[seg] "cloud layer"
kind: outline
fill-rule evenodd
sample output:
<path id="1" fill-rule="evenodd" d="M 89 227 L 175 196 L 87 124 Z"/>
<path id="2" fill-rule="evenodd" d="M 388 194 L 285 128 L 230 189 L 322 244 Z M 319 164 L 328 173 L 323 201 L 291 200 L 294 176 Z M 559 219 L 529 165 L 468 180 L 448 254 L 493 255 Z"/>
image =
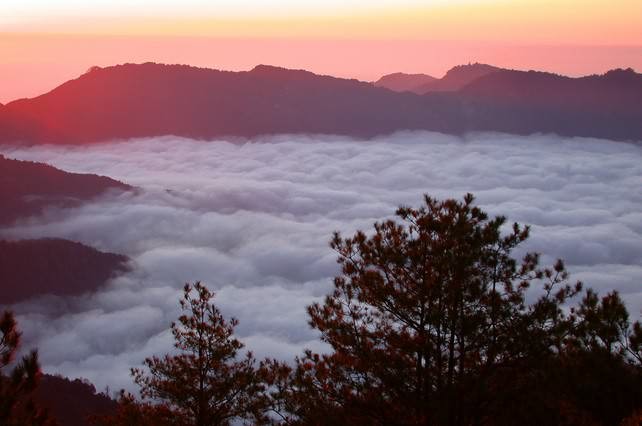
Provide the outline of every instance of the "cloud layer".
<path id="1" fill-rule="evenodd" d="M 521 137 L 498 134 L 475 134 L 461 138 L 426 132 L 411 132 L 365 141 L 325 136 L 277 136 L 238 143 L 223 141 L 202 142 L 170 137 L 97 145 L 89 148 L 44 146 L 0 149 L 6 156 L 46 162 L 68 171 L 103 174 L 142 188 L 138 193 L 102 199 L 77 209 L 63 211 L 1 231 L 0 236 L 13 238 L 62 237 L 129 256 L 136 262 L 133 272 L 115 279 L 96 294 L 66 299 L 46 298 L 26 302 L 16 307 L 27 344 L 39 347 L 46 371 L 88 378 L 99 387 L 132 388 L 128 367 L 138 366 L 144 357 L 172 350 L 168 324 L 177 317 L 179 291 L 186 281 L 202 280 L 217 291 L 216 302 L 226 315 L 239 318 L 238 336 L 259 356 L 290 358 L 306 347 L 322 350 L 315 333 L 307 326 L 305 307 L 327 293 L 338 269 L 327 241 L 335 229 L 351 235 L 357 229 L 369 230 L 374 221 L 390 217 L 399 204 L 419 205 L 425 192 L 438 198 L 457 197 L 471 191 L 488 213 L 506 215 L 509 220 L 532 225 L 532 236 L 521 250 L 542 252 L 544 264 L 564 257 L 574 277 L 601 291 L 620 290 L 634 318 L 639 318 L 642 303 L 642 146 L 599 140 L 539 136 Z"/>

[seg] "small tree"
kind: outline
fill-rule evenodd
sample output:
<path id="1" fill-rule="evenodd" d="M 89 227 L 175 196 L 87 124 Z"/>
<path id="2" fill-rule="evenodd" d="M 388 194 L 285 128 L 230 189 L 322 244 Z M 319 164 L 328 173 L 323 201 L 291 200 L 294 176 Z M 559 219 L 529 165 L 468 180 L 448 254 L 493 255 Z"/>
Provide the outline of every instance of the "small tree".
<path id="1" fill-rule="evenodd" d="M 160 402 L 186 424 L 201 426 L 226 425 L 232 420 L 252 417 L 258 410 L 258 393 L 261 389 L 261 383 L 257 375 L 253 355 L 249 352 L 241 359 L 238 354 L 244 345 L 233 336 L 234 327 L 238 324 L 236 320 L 226 321 L 211 301 L 214 295 L 198 281 L 193 287 L 189 284 L 184 287 L 184 294 L 180 304 L 185 313 L 179 317 L 178 322 L 170 325 L 178 354 L 147 358 L 144 363 L 148 370 L 132 369 L 134 380 L 141 388 L 142 397 Z"/>
<path id="2" fill-rule="evenodd" d="M 0 319 L 0 425 L 7 426 L 30 426 L 51 425 L 55 424 L 49 417 L 46 411 L 38 407 L 34 401 L 33 395 L 37 387 L 41 374 L 37 352 L 33 351 L 22 358 L 9 374 L 5 376 L 2 371 L 13 361 L 20 344 L 21 334 L 17 328 L 17 324 L 11 312 L 5 311 Z"/>

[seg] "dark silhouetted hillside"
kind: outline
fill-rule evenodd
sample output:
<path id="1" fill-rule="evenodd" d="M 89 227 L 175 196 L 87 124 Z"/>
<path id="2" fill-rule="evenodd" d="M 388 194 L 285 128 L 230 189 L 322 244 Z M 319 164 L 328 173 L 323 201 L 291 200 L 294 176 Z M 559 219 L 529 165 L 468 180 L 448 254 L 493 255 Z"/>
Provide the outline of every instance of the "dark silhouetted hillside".
<path id="1" fill-rule="evenodd" d="M 0 305 L 10 304 L 38 296 L 51 294 L 61 296 L 76 295 L 92 291 L 104 284 L 109 278 L 128 269 L 128 258 L 119 254 L 105 253 L 79 243 L 60 239 L 40 239 L 36 240 L 6 241 L 0 240 Z"/>
<path id="2" fill-rule="evenodd" d="M 529 104 L 548 106 L 564 106 L 580 109 L 584 108 L 589 109 L 599 106 L 604 109 L 612 107 L 618 111 L 642 107 L 642 74 L 638 74 L 632 69 L 618 69 L 610 71 L 603 75 L 595 75 L 578 78 L 571 78 L 549 73 L 531 71 L 527 72 L 510 70 L 503 70 L 485 75 L 469 83 L 461 89 L 461 93 L 480 99 L 489 99 L 497 101 L 508 101 L 518 103 L 524 103 L 526 99 Z"/>
<path id="3" fill-rule="evenodd" d="M 642 109 L 629 109 L 630 105 L 642 99 L 642 86 L 636 82 L 640 75 L 631 71 L 635 78 L 624 78 L 616 71 L 600 76 L 573 79 L 550 74 L 500 70 L 491 66 L 478 64 L 456 67 L 424 96 L 406 92 L 399 93 L 368 83 L 261 65 L 248 72 L 229 72 L 179 65 L 129 64 L 93 70 L 37 98 L 14 101 L 0 110 L 0 139 L 6 143 L 88 143 L 116 139 L 173 135 L 201 139 L 229 136 L 251 137 L 264 134 L 289 133 L 319 133 L 369 137 L 401 130 L 428 130 L 454 134 L 472 131 L 496 131 L 520 134 L 543 133 L 617 139 L 642 139 Z M 546 103 L 530 93 L 562 92 L 571 98 L 594 100 L 578 106 L 574 103 Z M 473 86 L 485 80 L 484 86 Z"/>
<path id="4" fill-rule="evenodd" d="M 481 130 L 495 130 L 499 115 L 503 115 L 507 131 L 517 133 L 552 132 L 564 135 L 597 137 L 613 139 L 642 139 L 642 76 L 631 69 L 610 71 L 603 75 L 595 75 L 578 78 L 572 78 L 544 72 L 503 70 L 483 76 L 467 85 L 458 92 L 459 96 L 471 104 L 477 106 L 475 113 L 476 127 Z"/>
<path id="5" fill-rule="evenodd" d="M 261 65 L 248 72 L 229 72 L 185 66 L 147 63 L 139 65 L 128 64 L 95 70 L 67 83 L 40 97 L 16 101 L 6 107 L 4 119 L 15 125 L 13 130 L 0 132 L 15 141 L 70 143 L 81 143 L 113 139 L 173 134 L 193 138 L 209 138 L 226 135 L 247 136 L 275 133 L 332 133 L 361 135 L 365 136 L 393 131 L 399 128 L 416 127 L 415 123 L 426 121 L 438 123 L 436 117 L 430 120 L 431 110 L 421 108 L 422 100 L 406 94 L 402 96 L 367 83 L 316 75 L 306 71 L 291 70 Z M 398 105 L 398 112 L 391 114 L 390 103 Z"/>
<path id="6" fill-rule="evenodd" d="M 95 387 L 89 382 L 77 379 L 71 380 L 60 376 L 48 375 L 43 375 L 35 396 L 40 406 L 47 409 L 50 415 L 57 421 L 60 426 L 88 426 L 92 423 L 87 420 L 90 416 L 114 414 L 117 409 L 117 403 L 105 394 L 97 393 Z"/>
<path id="7" fill-rule="evenodd" d="M 91 199 L 109 190 L 118 190 L 123 191 L 132 189 L 130 186 L 109 178 L 95 175 L 70 173 L 63 171 L 42 163 L 15 160 L 6 158 L 0 154 L 0 198 L 2 205 L 0 212 L 0 225 L 10 224 L 16 220 L 41 213 L 46 207 L 69 207 L 77 205 L 83 201 Z"/>
<path id="8" fill-rule="evenodd" d="M 425 85 L 437 81 L 436 78 L 426 74 L 418 74 L 394 73 L 383 76 L 373 84 L 378 87 L 383 87 L 398 92 L 408 91 L 417 93 L 416 89 Z"/>

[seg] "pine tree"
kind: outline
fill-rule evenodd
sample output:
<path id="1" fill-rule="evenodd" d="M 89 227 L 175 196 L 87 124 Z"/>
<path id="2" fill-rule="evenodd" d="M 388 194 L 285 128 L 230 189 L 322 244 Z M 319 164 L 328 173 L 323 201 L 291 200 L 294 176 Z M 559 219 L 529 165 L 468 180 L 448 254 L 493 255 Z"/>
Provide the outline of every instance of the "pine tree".
<path id="1" fill-rule="evenodd" d="M 38 385 L 41 374 L 37 351 L 33 351 L 22 358 L 8 375 L 3 374 L 2 370 L 8 367 L 14 359 L 20 344 L 21 334 L 18 330 L 16 320 L 11 312 L 5 311 L 0 319 L 0 425 L 7 426 L 36 426 L 51 425 L 55 424 L 49 417 L 46 411 L 37 406 L 33 398 L 34 393 Z"/>
<path id="2" fill-rule="evenodd" d="M 504 234 L 505 217 L 490 218 L 474 204 L 470 193 L 463 201 L 451 200 L 439 201 L 426 196 L 424 206 L 418 209 L 403 207 L 397 210 L 398 219 L 375 224 L 372 236 L 360 231 L 345 240 L 336 232 L 330 246 L 337 251 L 342 274 L 334 279 L 334 290 L 322 303 L 309 306 L 310 323 L 333 350 L 327 355 L 306 352 L 293 369 L 274 361 L 271 381 L 276 410 L 282 410 L 286 422 L 297 424 L 424 424 L 465 425 L 483 421 L 493 410 L 493 400 L 500 392 L 510 396 L 510 389 L 497 389 L 497 378 L 518 370 L 532 361 L 553 352 L 571 327 L 571 322 L 560 306 L 580 291 L 581 284 L 569 285 L 563 262 L 558 262 L 553 269 L 539 269 L 537 254 L 527 254 L 520 263 L 511 257 L 511 251 L 528 237 L 529 229 L 515 224 Z M 533 305 L 525 304 L 525 293 L 533 281 L 543 281 L 545 294 Z"/>
<path id="3" fill-rule="evenodd" d="M 348 239 L 335 232 L 330 244 L 337 253 L 342 272 L 334 279 L 334 290 L 324 301 L 308 307 L 310 322 L 331 350 L 321 355 L 308 350 L 292 364 L 270 359 L 256 367 L 252 355 L 237 356 L 243 345 L 232 336 L 236 320 L 226 321 L 211 302 L 213 295 L 202 285 L 186 286 L 181 304 L 185 314 L 171 327 L 179 354 L 145 360 L 148 371 L 133 369 L 134 378 L 149 402 L 141 403 L 123 393 L 119 415 L 109 425 L 152 424 L 161 426 L 222 425 L 249 419 L 254 424 L 320 425 L 507 425 L 634 424 L 642 411 L 642 325 L 629 322 L 628 311 L 615 291 L 601 298 L 592 290 L 583 291 L 581 282 L 571 285 L 564 263 L 559 259 L 552 268 L 540 268 L 538 254 L 528 253 L 518 262 L 512 252 L 529 237 L 529 228 L 514 224 L 508 227 L 504 217 L 491 218 L 474 204 L 472 194 L 460 201 L 426 198 L 421 208 L 400 207 L 397 219 L 375 224 L 373 233 L 358 232 Z M 526 292 L 535 285 L 541 296 L 527 304 Z M 575 306 L 567 302 L 582 292 L 583 296 Z"/>
<path id="4" fill-rule="evenodd" d="M 185 424 L 199 426 L 227 425 L 233 420 L 253 417 L 258 411 L 258 395 L 263 386 L 257 374 L 253 355 L 249 352 L 243 357 L 238 354 L 244 345 L 232 335 L 238 322 L 234 319 L 226 321 L 220 312 L 211 302 L 214 295 L 198 281 L 194 286 L 186 285 L 180 305 L 185 313 L 171 327 L 178 354 L 147 358 L 144 363 L 148 371 L 141 369 L 132 369 L 134 380 L 141 388 L 142 396 L 153 401 L 160 401 Z"/>

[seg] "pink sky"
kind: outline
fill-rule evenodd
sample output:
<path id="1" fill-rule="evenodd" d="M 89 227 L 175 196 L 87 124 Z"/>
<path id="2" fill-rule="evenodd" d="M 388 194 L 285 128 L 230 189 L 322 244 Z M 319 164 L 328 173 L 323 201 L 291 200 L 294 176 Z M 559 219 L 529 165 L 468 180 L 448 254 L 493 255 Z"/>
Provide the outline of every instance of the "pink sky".
<path id="1" fill-rule="evenodd" d="M 93 65 L 106 66 L 127 62 L 146 62 L 181 63 L 228 70 L 246 70 L 263 63 L 370 81 L 390 72 L 424 72 L 440 78 L 453 65 L 477 61 L 517 69 L 537 69 L 575 76 L 604 72 L 615 67 L 632 67 L 642 72 L 642 0 L 403 0 L 312 0 L 305 2 L 290 0 L 153 0 L 94 0 L 90 2 L 77 0 L 2 0 L 0 22 L 0 102 L 41 94 L 68 80 L 76 77 Z"/>

